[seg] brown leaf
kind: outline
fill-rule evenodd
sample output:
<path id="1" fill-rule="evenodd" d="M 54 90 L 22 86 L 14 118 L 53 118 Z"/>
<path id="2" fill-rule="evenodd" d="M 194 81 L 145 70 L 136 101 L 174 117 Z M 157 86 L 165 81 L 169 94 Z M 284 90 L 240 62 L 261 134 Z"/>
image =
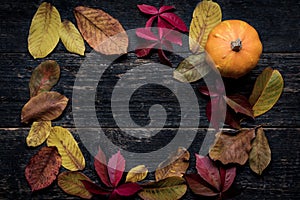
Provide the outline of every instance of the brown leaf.
<path id="1" fill-rule="evenodd" d="M 95 51 L 108 55 L 118 54 L 122 54 L 127 53 L 128 43 L 128 37 L 124 29 L 118 20 L 117 20 L 105 12 L 99 9 L 95 9 L 82 6 L 79 6 L 74 9 L 75 19 L 76 17 L 78 27 L 83 37 L 87 42 Z"/>
<path id="2" fill-rule="evenodd" d="M 50 121 L 54 119 L 55 119 L 61 115 L 67 104 L 68 100 L 68 98 L 63 95 L 62 95 L 57 92 L 52 91 L 50 92 L 45 92 L 41 93 L 36 96 L 32 97 L 24 106 L 22 109 L 21 118 L 21 122 L 23 123 L 27 123 L 31 121 Z"/>
<path id="3" fill-rule="evenodd" d="M 43 62 L 35 68 L 33 72 L 29 83 L 30 93 L 30 97 L 36 96 L 38 94 L 45 91 L 49 91 L 58 81 L 60 76 L 60 68 L 56 61 L 50 60 Z"/>
<path id="4" fill-rule="evenodd" d="M 25 171 L 25 175 L 28 182 L 31 187 L 32 191 L 34 191 L 42 189 L 47 187 L 52 184 L 59 172 L 59 169 L 61 165 L 61 158 L 57 151 L 56 147 L 43 147 L 39 152 L 30 159 L 30 161 L 26 167 Z"/>
<path id="5" fill-rule="evenodd" d="M 213 160 L 217 160 L 221 161 L 225 165 L 229 163 L 237 163 L 241 165 L 244 165 L 248 159 L 249 155 L 248 155 L 251 149 L 251 142 L 255 137 L 255 129 L 250 129 L 248 130 L 244 130 L 235 135 L 231 135 L 224 133 L 220 132 L 216 134 L 216 139 L 214 144 L 211 148 L 209 152 L 209 155 Z"/>
<path id="6" fill-rule="evenodd" d="M 271 150 L 269 146 L 268 141 L 265 135 L 262 127 L 261 127 L 257 129 L 256 137 L 253 141 L 252 144 L 252 148 L 250 152 L 249 159 L 250 168 L 256 173 L 260 175 L 261 175 L 263 171 L 269 164 L 271 160 Z"/>
<path id="7" fill-rule="evenodd" d="M 155 176 L 156 181 L 158 181 L 166 178 L 169 177 L 175 176 L 182 177 L 185 173 L 189 165 L 189 161 L 190 155 L 188 151 L 184 148 L 183 147 L 179 147 L 177 151 L 168 157 L 168 159 L 159 164 L 158 168 L 156 169 Z"/>
<path id="8" fill-rule="evenodd" d="M 254 117 L 252 107 L 248 100 L 245 96 L 237 94 L 229 96 L 223 96 L 226 102 L 236 113 L 240 113 L 250 117 L 254 119 Z"/>

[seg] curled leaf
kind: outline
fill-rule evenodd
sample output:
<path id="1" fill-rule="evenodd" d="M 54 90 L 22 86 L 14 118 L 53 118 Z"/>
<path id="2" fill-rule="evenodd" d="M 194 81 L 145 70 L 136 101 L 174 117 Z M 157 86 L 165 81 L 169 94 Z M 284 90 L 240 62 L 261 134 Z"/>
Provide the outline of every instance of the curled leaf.
<path id="1" fill-rule="evenodd" d="M 124 29 L 118 20 L 117 20 L 105 12 L 99 9 L 95 9 L 82 6 L 79 6 L 74 9 L 74 12 L 78 27 L 83 37 L 87 42 L 94 50 L 103 54 L 109 55 L 118 54 L 123 54 L 127 52 L 128 44 L 128 37 Z"/>
<path id="2" fill-rule="evenodd" d="M 253 112 L 254 110 L 254 115 L 255 117 L 263 114 L 269 110 L 275 105 L 279 98 L 283 90 L 284 81 L 279 71 L 277 70 L 273 70 L 272 68 L 268 67 L 260 74 L 256 80 L 252 93 L 249 98 L 249 101 L 252 106 Z"/>
<path id="3" fill-rule="evenodd" d="M 34 191 L 39 190 L 47 187 L 52 184 L 59 172 L 59 169 L 61 165 L 61 158 L 57 151 L 58 150 L 54 147 L 43 147 L 43 148 L 39 150 L 37 154 L 33 156 L 28 164 L 25 169 L 25 175 L 28 182 L 33 192 Z"/>
<path id="4" fill-rule="evenodd" d="M 64 20 L 61 24 L 59 31 L 60 39 L 61 37 L 62 42 L 68 51 L 74 53 L 84 56 L 85 48 L 84 41 L 80 33 L 73 23 L 68 20 Z"/>
<path id="5" fill-rule="evenodd" d="M 135 167 L 130 170 L 129 171 L 126 177 L 126 181 L 124 182 L 137 182 L 142 180 L 145 179 L 148 173 L 148 170 L 145 165 L 139 165 Z"/>
<path id="6" fill-rule="evenodd" d="M 249 163 L 251 170 L 258 174 L 259 175 L 263 174 L 262 173 L 269 164 L 271 160 L 271 150 L 269 146 L 267 138 L 265 135 L 262 127 L 261 127 L 257 129 L 256 137 L 253 141 L 252 144 L 252 148 L 250 152 L 249 159 Z"/>
<path id="7" fill-rule="evenodd" d="M 68 194 L 80 197 L 86 199 L 90 199 L 92 198 L 92 194 L 87 190 L 82 182 L 82 180 L 89 181 L 91 182 L 91 180 L 81 172 L 76 172 L 66 171 L 59 174 L 58 179 L 58 185 L 62 190 Z"/>
<path id="8" fill-rule="evenodd" d="M 67 104 L 68 100 L 68 98 L 63 95 L 62 95 L 57 92 L 51 91 L 49 92 L 45 92 L 41 93 L 36 96 L 32 97 L 24 106 L 22 109 L 21 118 L 21 122 L 23 123 L 27 123 L 31 121 L 50 121 L 55 119 L 61 115 Z"/>
<path id="9" fill-rule="evenodd" d="M 157 182 L 151 182 L 145 185 L 142 185 L 143 190 L 137 194 L 143 199 L 146 200 L 175 200 L 179 199 L 185 194 L 187 190 L 187 186 L 184 179 L 180 177 L 168 177 L 168 178 L 161 180 Z"/>
<path id="10" fill-rule="evenodd" d="M 32 20 L 29 32 L 28 41 L 28 49 L 31 55 L 35 58 L 43 58 L 53 51 L 59 41 L 59 33 L 58 31 L 60 26 L 61 20 L 60 15 L 57 9 L 49 3 L 43 2 L 39 7 L 34 16 Z"/>
<path id="11" fill-rule="evenodd" d="M 175 176 L 182 177 L 185 173 L 189 165 L 189 161 L 190 155 L 188 151 L 184 148 L 183 147 L 179 147 L 177 151 L 169 156 L 168 159 L 159 164 L 159 165 L 155 172 L 155 177 L 156 181 L 158 181 L 166 178 L 169 177 Z"/>
<path id="12" fill-rule="evenodd" d="M 47 140 L 47 146 L 56 146 L 60 155 L 61 155 L 62 159 L 62 166 L 71 171 L 83 170 L 85 166 L 85 160 L 81 151 L 79 148 L 77 143 L 71 133 L 66 129 L 62 127 L 56 126 L 54 127 L 53 127 L 49 136 Z"/>
<path id="13" fill-rule="evenodd" d="M 60 76 L 60 68 L 56 61 L 50 60 L 48 60 L 43 62 L 35 68 L 32 74 L 29 84 L 30 93 L 30 97 L 36 96 L 38 94 L 45 91 L 49 91 L 58 81 Z"/>
<path id="14" fill-rule="evenodd" d="M 211 1 L 201 1 L 196 7 L 193 13 L 193 17 L 190 25 L 190 29 L 189 40 L 190 50 L 194 53 L 198 53 L 203 51 L 205 47 L 207 41 L 208 35 L 213 28 L 219 23 L 221 22 L 222 18 L 222 14 L 220 6 L 215 2 Z"/>
<path id="15" fill-rule="evenodd" d="M 227 96 L 223 96 L 228 106 L 229 105 L 236 113 L 240 113 L 243 114 L 252 118 L 254 118 L 253 111 L 250 104 L 248 100 L 245 96 L 237 94 L 235 95 Z"/>
<path id="16" fill-rule="evenodd" d="M 205 57 L 205 53 L 200 53 L 202 54 L 191 55 L 182 61 L 178 66 L 174 72 L 173 75 L 174 78 L 182 82 L 193 82 L 199 80 L 209 73 L 211 71 L 211 67 L 209 65 L 206 61 Z"/>
<path id="17" fill-rule="evenodd" d="M 220 161 L 225 165 L 229 163 L 237 163 L 241 165 L 244 165 L 248 159 L 248 155 L 251 149 L 251 142 L 255 137 L 255 129 L 251 129 L 249 130 L 244 130 L 235 135 L 232 135 L 220 132 L 216 134 L 216 139 L 214 145 L 210 148 L 209 152 L 209 156 L 214 160 L 218 160 Z"/>
<path id="18" fill-rule="evenodd" d="M 40 145 L 46 140 L 50 133 L 52 127 L 51 126 L 51 121 L 41 121 L 39 122 L 33 122 L 33 123 L 29 132 L 28 136 L 26 137 L 26 141 L 28 146 L 35 147 Z"/>

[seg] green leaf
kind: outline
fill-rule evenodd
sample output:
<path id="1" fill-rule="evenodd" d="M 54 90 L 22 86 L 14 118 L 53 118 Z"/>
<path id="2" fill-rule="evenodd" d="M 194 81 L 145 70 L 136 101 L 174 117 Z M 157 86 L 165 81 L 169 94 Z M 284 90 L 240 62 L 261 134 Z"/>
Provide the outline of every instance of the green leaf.
<path id="1" fill-rule="evenodd" d="M 283 90 L 284 82 L 282 77 L 279 71 L 277 70 L 273 70 L 272 68 L 268 67 L 260 74 L 256 80 L 252 93 L 249 98 L 249 101 L 252 106 L 252 108 L 254 112 L 254 116 L 256 117 L 263 114 L 268 111 L 275 105 L 279 98 Z"/>
<path id="2" fill-rule="evenodd" d="M 212 68 L 211 67 L 206 61 L 206 58 L 205 53 L 195 55 L 191 55 L 182 61 L 178 66 L 174 72 L 173 75 L 174 78 L 182 82 L 194 82 L 201 79 L 202 78 L 210 72 Z"/>
<path id="3" fill-rule="evenodd" d="M 262 127 L 261 127 L 257 129 L 256 137 L 253 141 L 252 144 L 252 148 L 250 152 L 249 159 L 249 163 L 251 170 L 260 175 L 261 175 L 263 171 L 269 164 L 271 160 L 271 150 L 269 146 L 268 141 L 265 135 Z"/>
<path id="4" fill-rule="evenodd" d="M 60 76 L 60 68 L 56 61 L 50 60 L 46 60 L 48 61 L 43 62 L 35 68 L 32 74 L 29 84 L 30 93 L 30 97 L 36 96 L 38 94 L 45 91 L 49 91 L 58 81 Z"/>
<path id="5" fill-rule="evenodd" d="M 187 187 L 187 186 L 184 179 L 180 177 L 171 177 L 164 179 L 157 182 L 151 182 L 145 185 L 142 185 L 143 190 L 139 193 L 138 194 L 142 199 L 147 200 L 175 200 L 179 199 L 186 193 Z"/>

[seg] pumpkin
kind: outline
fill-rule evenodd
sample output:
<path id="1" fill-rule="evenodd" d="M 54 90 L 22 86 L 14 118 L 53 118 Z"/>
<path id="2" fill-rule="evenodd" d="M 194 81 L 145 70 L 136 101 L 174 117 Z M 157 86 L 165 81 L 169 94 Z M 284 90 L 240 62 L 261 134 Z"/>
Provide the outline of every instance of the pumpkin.
<path id="1" fill-rule="evenodd" d="M 246 74 L 254 68 L 257 64 L 260 56 L 262 52 L 262 44 L 260 40 L 257 32 L 252 26 L 245 22 L 241 20 L 225 20 L 215 26 L 209 34 L 205 49 L 213 61 L 223 77 L 238 78 Z"/>

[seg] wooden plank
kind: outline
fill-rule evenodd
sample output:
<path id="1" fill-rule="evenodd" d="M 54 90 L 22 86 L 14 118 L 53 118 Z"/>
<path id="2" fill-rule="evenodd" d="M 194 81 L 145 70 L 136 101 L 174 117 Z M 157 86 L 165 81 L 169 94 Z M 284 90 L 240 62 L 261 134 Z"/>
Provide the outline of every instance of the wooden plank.
<path id="1" fill-rule="evenodd" d="M 272 160 L 270 165 L 265 171 L 263 176 L 260 177 L 251 172 L 248 166 L 239 167 L 236 180 L 236 184 L 241 190 L 241 194 L 232 199 L 273 199 L 277 200 L 286 199 L 300 199 L 299 186 L 300 173 L 299 164 L 300 152 L 299 148 L 300 142 L 300 136 L 299 138 L 300 129 L 287 128 L 277 128 L 275 129 L 266 129 L 265 131 L 268 138 L 272 152 Z M 25 139 L 29 129 L 1 129 L 0 132 L 0 178 L 0 199 L 78 199 L 67 195 L 58 188 L 56 182 L 48 188 L 44 190 L 32 193 L 26 180 L 24 174 L 24 170 L 30 158 L 37 152 L 39 148 L 30 148 L 26 147 Z M 196 137 L 192 144 L 189 150 L 191 154 L 191 165 L 187 173 L 195 173 L 195 160 L 194 153 L 198 152 L 202 142 L 206 129 L 198 129 L 198 133 Z M 74 129 L 70 129 L 79 143 L 86 159 L 87 165 L 84 173 L 94 181 L 98 181 L 96 173 L 93 170 L 93 160 L 81 142 L 79 137 Z M 183 199 L 188 200 L 200 198 L 194 195 L 189 191 Z M 170 134 L 166 134 L 161 139 L 162 141 L 168 138 Z M 158 143 L 149 143 L 148 146 L 156 146 Z M 153 172 L 147 179 L 149 180 L 153 178 Z M 142 131 L 139 129 L 135 129 L 137 134 Z M 145 129 L 143 132 L 152 131 L 154 130 Z M 140 158 L 136 157 L 136 161 L 138 163 Z M 190 130 L 186 129 L 188 135 Z M 167 130 L 172 132 L 172 129 Z M 124 145 L 120 148 L 127 146 Z M 149 159 L 155 159 L 150 157 Z"/>
<path id="2" fill-rule="evenodd" d="M 263 42 L 265 52 L 299 52 L 300 48 L 300 26 L 299 22 L 300 18 L 300 14 L 298 10 L 300 3 L 298 0 L 270 1 L 236 0 L 237 1 L 216 0 L 221 6 L 223 14 L 223 19 L 239 19 L 247 21 L 257 29 Z M 41 1 L 18 1 L 2 0 L 0 11 L 0 16 L 2 20 L 0 24 L 0 52 L 27 52 L 27 38 L 31 20 Z M 142 27 L 145 25 L 148 16 L 144 15 L 137 9 L 136 5 L 147 3 L 158 7 L 161 1 L 128 1 L 124 4 L 116 0 L 108 1 L 76 1 L 78 0 L 69 1 L 65 0 L 59 1 L 50 0 L 49 2 L 56 6 L 61 15 L 62 19 L 68 19 L 75 22 L 72 10 L 75 6 L 82 5 L 103 9 L 119 20 L 126 30 Z M 182 18 L 188 26 L 192 18 L 192 13 L 199 0 L 185 0 L 181 1 L 171 0 L 166 3 L 169 5 L 174 5 L 177 9 L 176 13 Z M 65 52 L 64 47 L 60 44 L 55 50 L 55 52 Z"/>

